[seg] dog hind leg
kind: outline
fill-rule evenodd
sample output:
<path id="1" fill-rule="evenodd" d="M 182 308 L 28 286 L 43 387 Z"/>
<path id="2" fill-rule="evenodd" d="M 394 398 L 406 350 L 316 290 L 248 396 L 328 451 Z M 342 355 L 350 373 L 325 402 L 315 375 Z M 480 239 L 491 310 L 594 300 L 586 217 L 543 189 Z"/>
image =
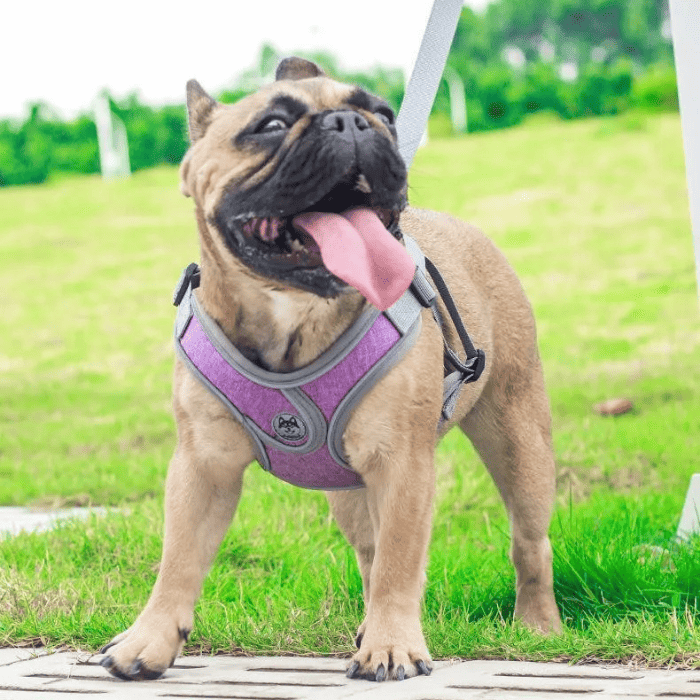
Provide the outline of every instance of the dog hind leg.
<path id="1" fill-rule="evenodd" d="M 475 407 L 459 424 L 469 438 L 490 472 L 501 494 L 510 518 L 512 534 L 511 556 L 516 570 L 516 596 L 515 617 L 531 627 L 547 632 L 562 630 L 553 592 L 552 553 L 548 533 L 555 493 L 555 467 L 551 444 L 549 406 L 540 369 L 537 365 L 529 379 L 503 387 L 488 387 Z"/>

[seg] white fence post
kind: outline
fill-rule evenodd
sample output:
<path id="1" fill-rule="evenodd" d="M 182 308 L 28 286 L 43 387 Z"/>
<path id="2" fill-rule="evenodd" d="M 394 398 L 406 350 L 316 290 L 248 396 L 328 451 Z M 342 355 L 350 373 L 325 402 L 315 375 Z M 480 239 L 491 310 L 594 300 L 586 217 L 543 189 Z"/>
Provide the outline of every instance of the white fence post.
<path id="1" fill-rule="evenodd" d="M 467 118 L 467 109 L 464 84 L 457 71 L 446 65 L 443 76 L 448 86 L 451 120 L 454 132 L 459 134 L 467 132 L 468 127 Z"/>
<path id="2" fill-rule="evenodd" d="M 698 517 L 700 510 L 700 474 L 694 474 L 691 479 L 676 536 L 680 539 L 687 539 L 691 534 L 700 532 L 700 524 Z"/>
<path id="3" fill-rule="evenodd" d="M 108 97 L 103 93 L 97 97 L 94 104 L 94 118 L 97 130 L 101 170 L 104 179 L 109 179 L 117 177 L 127 177 L 131 174 L 126 130 L 122 121 L 112 113 Z"/>

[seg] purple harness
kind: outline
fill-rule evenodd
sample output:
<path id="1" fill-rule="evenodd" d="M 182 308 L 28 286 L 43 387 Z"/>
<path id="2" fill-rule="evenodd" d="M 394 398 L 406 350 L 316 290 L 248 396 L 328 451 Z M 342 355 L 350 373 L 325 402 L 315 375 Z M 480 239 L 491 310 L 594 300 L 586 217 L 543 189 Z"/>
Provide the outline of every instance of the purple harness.
<path id="1" fill-rule="evenodd" d="M 232 345 L 216 322 L 200 307 L 194 289 L 199 283 L 199 268 L 193 263 L 186 269 L 176 289 L 174 301 L 178 308 L 175 330 L 175 344 L 179 355 L 199 380 L 222 401 L 247 430 L 254 442 L 260 464 L 282 480 L 304 488 L 330 490 L 359 488 L 364 485 L 359 475 L 351 469 L 344 453 L 343 435 L 354 408 L 363 397 L 410 349 L 420 333 L 422 308 L 434 306 L 435 293 L 422 272 L 423 259 L 407 244 L 418 265 L 414 282 L 406 293 L 384 313 L 371 307 L 322 355 L 306 367 L 287 373 L 270 372 L 251 362 Z M 481 370 L 474 363 L 468 365 L 469 375 L 454 373 L 445 378 L 445 402 L 442 419 L 448 418 L 462 383 L 476 380 Z"/>

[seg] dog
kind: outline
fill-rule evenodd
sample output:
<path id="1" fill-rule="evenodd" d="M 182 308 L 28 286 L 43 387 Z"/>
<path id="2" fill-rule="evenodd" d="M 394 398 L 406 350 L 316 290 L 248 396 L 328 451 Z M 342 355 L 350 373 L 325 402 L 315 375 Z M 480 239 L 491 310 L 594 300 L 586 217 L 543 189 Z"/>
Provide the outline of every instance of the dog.
<path id="1" fill-rule="evenodd" d="M 402 249 L 386 257 L 403 259 L 404 239 L 414 239 L 445 278 L 465 326 L 487 358 L 480 379 L 464 385 L 449 420 L 442 417 L 445 343 L 454 350 L 460 341 L 442 299 L 419 312 L 419 331 L 401 357 L 348 411 L 339 451 L 361 487 L 327 491 L 333 515 L 355 550 L 364 588 L 365 617 L 357 633 L 357 651 L 349 662 L 346 675 L 380 681 L 429 674 L 433 664 L 421 629 L 420 610 L 435 488 L 434 451 L 439 438 L 456 425 L 469 437 L 492 476 L 507 508 L 512 528 L 512 559 L 517 573 L 515 618 L 544 633 L 560 631 L 561 623 L 553 592 L 552 555 L 548 532 L 554 501 L 555 477 L 550 418 L 532 312 L 518 279 L 500 252 L 479 230 L 450 216 L 408 207 L 406 168 L 398 153 L 394 113 L 385 101 L 359 88 L 334 81 L 311 61 L 289 57 L 279 64 L 274 82 L 230 106 L 217 103 L 193 80 L 186 86 L 190 146 L 180 168 L 182 194 L 193 199 L 202 255 L 195 302 L 236 350 L 241 363 L 258 371 L 292 375 L 315 362 L 374 307 L 368 298 L 344 279 L 343 262 L 331 270 L 308 217 L 314 212 L 340 220 L 359 210 L 382 222 L 376 238 Z M 149 601 L 132 626 L 105 646 L 103 664 L 113 675 L 130 680 L 158 678 L 172 665 L 193 627 L 193 610 L 205 576 L 237 507 L 245 468 L 261 455 L 252 431 L 231 413 L 223 399 L 207 389 L 181 356 L 174 370 L 174 411 L 179 436 L 166 479 L 164 544 L 159 574 Z M 311 428 L 288 409 L 278 416 L 279 437 L 300 440 Z"/>

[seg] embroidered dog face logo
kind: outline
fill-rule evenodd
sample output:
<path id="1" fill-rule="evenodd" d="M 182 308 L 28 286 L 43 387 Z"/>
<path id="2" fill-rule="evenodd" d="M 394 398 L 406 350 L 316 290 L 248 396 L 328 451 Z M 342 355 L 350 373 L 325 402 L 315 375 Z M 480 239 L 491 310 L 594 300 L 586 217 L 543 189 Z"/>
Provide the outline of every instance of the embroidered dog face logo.
<path id="1" fill-rule="evenodd" d="M 292 414 L 284 413 L 277 415 L 272 422 L 272 426 L 276 434 L 283 439 L 289 441 L 298 441 L 303 439 L 307 434 L 307 428 L 301 418 Z"/>

